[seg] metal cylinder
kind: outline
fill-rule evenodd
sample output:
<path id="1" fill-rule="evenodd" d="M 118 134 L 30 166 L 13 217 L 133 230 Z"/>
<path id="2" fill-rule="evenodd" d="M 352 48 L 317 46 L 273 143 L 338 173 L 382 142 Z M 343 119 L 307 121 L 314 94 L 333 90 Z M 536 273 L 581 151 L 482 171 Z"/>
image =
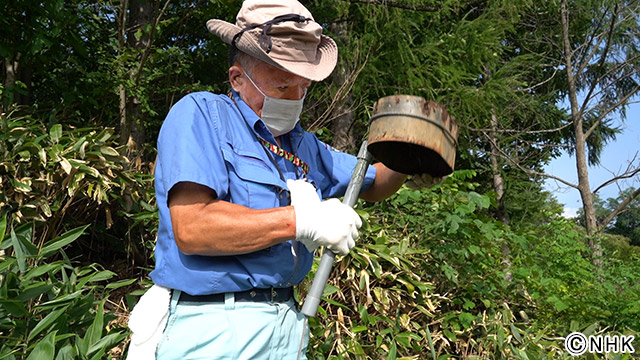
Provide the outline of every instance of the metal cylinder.
<path id="1" fill-rule="evenodd" d="M 453 171 L 454 167 L 458 134 L 458 127 L 454 120 L 448 113 L 444 106 L 417 96 L 405 95 L 395 95 L 380 98 L 374 106 L 374 115 L 372 116 L 368 141 L 368 149 L 374 157 L 391 169 L 406 174 L 416 174 L 427 173 L 437 177 L 448 175 Z"/>
<path id="2" fill-rule="evenodd" d="M 315 317 L 325 286 L 331 272 L 335 258 L 335 254 L 330 249 L 325 249 L 310 289 L 305 299 L 301 312 L 308 317 Z M 363 141 L 358 154 L 358 160 L 344 196 L 342 203 L 353 208 L 356 203 L 363 184 L 367 169 L 371 161 L 371 155 L 367 150 L 367 141 Z"/>

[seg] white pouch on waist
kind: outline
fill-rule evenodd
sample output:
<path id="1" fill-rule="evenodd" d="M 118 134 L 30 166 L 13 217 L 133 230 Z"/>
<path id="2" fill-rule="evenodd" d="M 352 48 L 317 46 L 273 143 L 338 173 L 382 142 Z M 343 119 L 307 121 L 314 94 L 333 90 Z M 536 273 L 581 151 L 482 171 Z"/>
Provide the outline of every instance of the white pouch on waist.
<path id="1" fill-rule="evenodd" d="M 170 309 L 171 290 L 167 288 L 157 285 L 153 285 L 140 299 L 132 311 L 128 323 L 128 325 L 132 332 L 132 335 L 128 353 L 127 360 L 155 360 L 156 356 L 156 348 L 160 341 L 169 315 Z"/>

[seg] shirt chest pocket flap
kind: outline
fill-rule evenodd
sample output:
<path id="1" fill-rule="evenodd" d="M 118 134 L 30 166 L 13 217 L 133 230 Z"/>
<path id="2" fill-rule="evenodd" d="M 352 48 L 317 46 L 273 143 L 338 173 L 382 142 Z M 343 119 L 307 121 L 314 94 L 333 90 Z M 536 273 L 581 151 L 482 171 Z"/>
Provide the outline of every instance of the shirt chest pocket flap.
<path id="1" fill-rule="evenodd" d="M 222 147 L 222 152 L 227 166 L 229 177 L 229 196 L 231 202 L 257 209 L 273 208 L 279 206 L 278 196 L 282 191 L 284 184 L 273 169 L 261 158 L 254 153 L 238 149 Z"/>

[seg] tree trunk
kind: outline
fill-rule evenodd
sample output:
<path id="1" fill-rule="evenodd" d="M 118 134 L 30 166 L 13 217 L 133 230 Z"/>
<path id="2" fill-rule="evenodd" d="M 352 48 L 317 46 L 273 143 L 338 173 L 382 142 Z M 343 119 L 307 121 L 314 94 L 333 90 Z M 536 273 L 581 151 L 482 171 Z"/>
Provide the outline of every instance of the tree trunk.
<path id="1" fill-rule="evenodd" d="M 24 93 L 17 94 L 17 98 L 15 102 L 20 105 L 31 105 L 32 101 L 32 84 L 33 66 L 30 61 L 26 61 L 21 64 L 21 68 L 19 74 L 19 78 L 22 83 L 26 86 Z"/>
<path id="2" fill-rule="evenodd" d="M 354 114 L 353 109 L 353 95 L 349 91 L 345 96 L 343 101 L 337 104 L 329 117 L 334 119 L 332 123 L 331 129 L 334 136 L 332 146 L 337 149 L 343 151 L 355 150 L 356 146 L 353 131 Z M 332 82 L 336 84 L 342 84 L 346 81 L 349 81 L 350 67 L 344 57 L 340 57 L 338 65 L 332 75 Z M 336 37 L 343 38 L 347 38 L 349 33 L 349 29 L 346 22 L 340 22 L 331 24 L 331 31 Z"/>
<path id="3" fill-rule="evenodd" d="M 14 86 L 16 81 L 19 67 L 19 63 L 15 60 L 11 58 L 4 58 L 4 66 L 5 74 L 4 85 L 5 89 Z"/>
<path id="4" fill-rule="evenodd" d="M 497 194 L 496 202 L 498 206 L 496 215 L 499 221 L 503 222 L 504 224 L 509 225 L 509 220 L 504 207 L 504 200 L 505 190 L 504 179 L 501 173 L 499 163 L 499 156 L 498 141 L 496 137 L 496 133 L 498 120 L 494 112 L 492 110 L 490 124 L 491 122 L 491 133 L 492 141 L 490 141 L 490 149 L 491 147 L 490 156 L 493 179 L 493 187 Z"/>
<path id="5" fill-rule="evenodd" d="M 496 215 L 499 221 L 503 222 L 505 225 L 509 225 L 509 220 L 504 207 L 504 198 L 505 192 L 504 179 L 500 171 L 499 160 L 498 142 L 496 134 L 498 120 L 493 110 L 492 112 L 490 122 L 491 126 L 490 141 L 490 154 L 491 166 L 493 177 L 493 187 L 497 194 L 496 202 L 498 203 Z M 510 282 L 512 279 L 512 275 L 511 271 L 512 263 L 510 259 L 510 250 L 507 244 L 504 244 L 501 249 L 503 256 L 502 261 L 505 267 L 505 279 Z"/>
<path id="6" fill-rule="evenodd" d="M 354 121 L 354 116 L 352 107 L 353 101 L 352 95 L 348 94 L 344 101 L 336 106 L 332 115 L 334 119 L 332 123 L 331 129 L 334 136 L 332 146 L 341 151 L 349 151 L 355 149 L 355 142 L 352 130 L 352 126 Z M 333 74 L 333 81 L 338 82 L 344 75 L 344 68 L 341 68 Z"/>
<path id="7" fill-rule="evenodd" d="M 120 141 L 122 145 L 127 145 L 129 159 L 139 158 L 142 154 L 140 152 L 145 142 L 144 114 L 143 114 L 140 100 L 136 95 L 130 96 L 127 94 L 125 89 L 121 86 L 120 91 L 121 130 Z M 128 24 L 126 36 L 128 46 L 139 53 L 138 60 L 142 62 L 142 55 L 145 49 L 149 46 L 150 38 L 148 29 L 145 29 L 146 25 L 153 26 L 154 14 L 154 9 L 153 2 L 149 0 L 130 0 L 128 8 L 129 12 L 128 21 L 121 20 L 121 24 Z M 134 66 L 130 71 L 129 76 L 135 80 L 139 75 Z M 138 30 L 142 30 L 141 35 L 136 37 L 136 33 L 140 34 Z M 121 3 L 126 6 L 127 0 Z M 122 11 L 127 11 L 125 6 Z"/>
<path id="8" fill-rule="evenodd" d="M 4 58 L 3 64 L 4 66 L 3 71 L 4 69 L 4 79 L 3 84 L 5 93 L 9 89 L 11 89 L 15 85 L 16 81 L 18 75 L 17 75 L 19 67 L 19 63 L 12 58 Z M 2 103 L 3 108 L 2 110 L 3 112 L 8 109 L 9 103 Z"/>
<path id="9" fill-rule="evenodd" d="M 19 105 L 28 105 L 30 100 L 30 95 L 23 95 L 19 92 L 15 90 L 16 83 L 19 81 L 25 84 L 30 88 L 31 78 L 31 72 L 29 68 L 25 70 L 22 61 L 21 63 L 22 53 L 17 53 L 16 55 L 3 59 L 4 71 L 4 79 L 3 83 L 4 91 L 12 92 L 13 96 L 11 103 Z M 6 108 L 10 104 L 1 104 Z"/>
<path id="10" fill-rule="evenodd" d="M 5 59 L 5 92 L 7 88 L 13 95 L 12 103 L 19 105 L 30 105 L 32 97 L 31 95 L 32 85 L 31 86 L 33 69 L 32 60 L 27 47 L 21 46 L 16 49 L 22 49 L 27 51 L 15 50 L 14 54 Z M 28 44 L 34 41 L 29 36 L 18 31 L 10 32 L 14 37 L 15 43 Z M 33 17 L 33 9 L 27 7 L 22 14 L 25 24 L 31 24 Z M 19 81 L 25 88 L 18 91 L 16 86 Z"/>
<path id="11" fill-rule="evenodd" d="M 118 49 L 119 59 L 118 64 L 123 70 L 125 66 L 123 58 L 126 50 L 125 41 L 127 18 L 128 0 L 120 0 L 120 11 L 117 15 L 118 29 L 117 33 L 118 43 Z M 119 85 L 119 113 L 120 137 L 119 142 L 121 145 L 126 144 L 130 134 L 127 118 L 127 93 L 122 79 Z"/>
<path id="12" fill-rule="evenodd" d="M 567 5 L 567 1 L 563 0 L 561 4 L 561 18 L 563 30 L 563 42 L 567 79 L 569 87 L 569 98 L 571 106 L 571 114 L 575 139 L 575 150 L 578 181 L 578 189 L 581 196 L 585 218 L 586 231 L 589 236 L 589 245 L 593 252 L 593 257 L 592 261 L 597 270 L 601 269 L 602 263 L 601 257 L 602 253 L 600 244 L 595 235 L 598 230 L 593 199 L 593 194 L 590 189 L 588 168 L 587 164 L 586 143 L 582 114 L 579 108 L 577 93 L 577 80 L 573 74 L 572 57 L 572 51 L 569 39 L 569 31 Z"/>

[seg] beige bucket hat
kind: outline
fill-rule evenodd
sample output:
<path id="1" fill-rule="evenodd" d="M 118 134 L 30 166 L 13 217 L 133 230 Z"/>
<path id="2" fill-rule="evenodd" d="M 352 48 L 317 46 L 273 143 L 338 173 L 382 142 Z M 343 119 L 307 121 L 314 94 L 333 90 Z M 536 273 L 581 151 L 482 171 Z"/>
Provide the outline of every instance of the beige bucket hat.
<path id="1" fill-rule="evenodd" d="M 207 21 L 207 27 L 210 32 L 218 36 L 226 43 L 245 53 L 284 70 L 311 80 L 320 81 L 328 77 L 336 66 L 338 51 L 336 43 L 329 37 L 322 34 L 322 27 L 315 22 L 310 12 L 299 2 L 295 0 L 245 0 L 237 16 L 235 25 L 222 20 L 214 19 Z"/>

